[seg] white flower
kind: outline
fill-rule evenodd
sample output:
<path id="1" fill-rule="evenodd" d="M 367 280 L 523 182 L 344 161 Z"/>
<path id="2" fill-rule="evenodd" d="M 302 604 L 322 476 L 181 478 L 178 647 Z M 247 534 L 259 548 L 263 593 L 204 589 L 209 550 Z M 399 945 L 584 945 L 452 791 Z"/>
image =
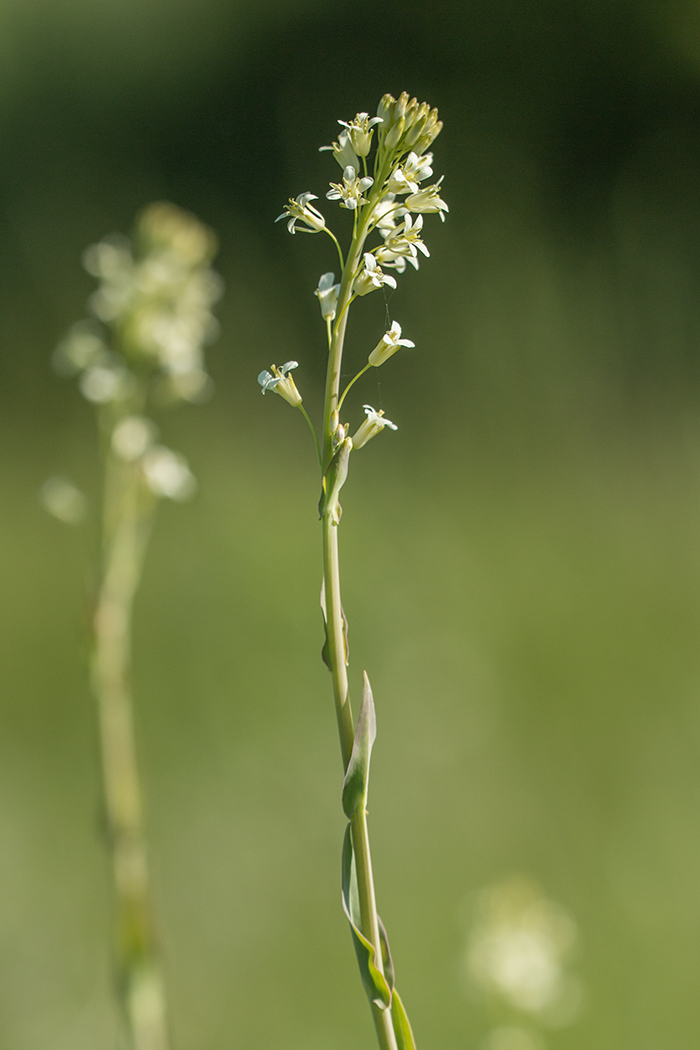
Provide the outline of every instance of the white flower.
<path id="1" fill-rule="evenodd" d="M 167 387 L 173 397 L 193 403 L 201 403 L 209 399 L 213 392 L 214 386 L 212 379 L 202 368 L 194 367 L 188 371 L 178 374 L 171 374 L 168 378 Z"/>
<path id="2" fill-rule="evenodd" d="M 353 148 L 348 131 L 345 130 L 339 134 L 338 141 L 329 146 L 321 146 L 318 151 L 332 151 L 335 159 L 343 170 L 348 166 L 352 166 L 355 170 L 359 170 L 359 160 Z"/>
<path id="3" fill-rule="evenodd" d="M 378 412 L 368 405 L 365 405 L 364 408 L 367 418 L 361 425 L 356 433 L 352 438 L 352 442 L 353 448 L 358 449 L 364 445 L 385 427 L 388 427 L 393 430 L 399 429 L 395 424 L 387 419 L 383 418 L 383 409 Z"/>
<path id="4" fill-rule="evenodd" d="M 364 259 L 364 267 L 355 279 L 354 284 L 354 290 L 357 295 L 363 296 L 374 290 L 386 285 L 394 289 L 396 288 L 396 282 L 394 278 L 389 275 L 384 274 L 371 253 L 365 253 L 363 257 Z"/>
<path id="5" fill-rule="evenodd" d="M 107 346 L 93 326 L 88 322 L 83 321 L 73 325 L 68 334 L 55 349 L 52 358 L 52 362 L 55 369 L 61 375 L 74 375 L 88 368 L 107 356 Z"/>
<path id="6" fill-rule="evenodd" d="M 196 480 L 190 470 L 184 457 L 163 446 L 154 446 L 145 453 L 141 462 L 141 466 L 147 486 L 155 496 L 180 501 L 188 499 L 196 489 Z"/>
<path id="7" fill-rule="evenodd" d="M 394 321 L 390 330 L 388 330 L 368 357 L 369 364 L 378 367 L 392 356 L 403 346 L 413 348 L 415 345 L 411 340 L 401 339 L 401 327 L 399 323 Z"/>
<path id="8" fill-rule="evenodd" d="M 288 361 L 281 368 L 271 365 L 272 373 L 265 370 L 258 375 L 258 381 L 262 388 L 262 393 L 265 394 L 269 388 L 279 394 L 294 407 L 299 407 L 302 402 L 302 398 L 297 389 L 293 379 L 287 374 L 293 369 L 298 368 L 298 361 Z"/>
<path id="9" fill-rule="evenodd" d="M 439 197 L 439 188 L 442 181 L 442 176 L 437 183 L 407 197 L 405 201 L 405 206 L 409 211 L 419 213 L 439 213 L 442 221 L 444 222 L 444 213 L 449 211 L 448 205 Z"/>
<path id="10" fill-rule="evenodd" d="M 337 121 L 346 129 L 353 147 L 358 156 L 365 158 L 370 151 L 374 125 L 382 122 L 382 118 L 378 116 L 371 119 L 367 113 L 363 112 L 357 114 L 351 122 Z"/>
<path id="11" fill-rule="evenodd" d="M 81 392 L 86 399 L 95 404 L 105 404 L 110 402 L 122 400 L 129 395 L 133 389 L 135 381 L 134 376 L 121 366 L 109 364 L 97 364 L 84 371 L 80 378 L 79 385 Z"/>
<path id="12" fill-rule="evenodd" d="M 322 275 L 319 281 L 319 285 L 314 294 L 318 297 L 320 305 L 322 316 L 325 320 L 333 320 L 336 315 L 337 304 L 340 285 L 334 283 L 335 277 L 334 273 L 329 272 Z"/>
<path id="13" fill-rule="evenodd" d="M 88 507 L 87 497 L 69 480 L 60 476 L 53 476 L 45 481 L 40 490 L 40 500 L 44 508 L 57 519 L 67 524 L 76 524 L 85 518 Z"/>
<path id="14" fill-rule="evenodd" d="M 373 208 L 370 229 L 375 228 L 379 230 L 384 235 L 395 228 L 396 220 L 406 214 L 406 209 L 395 202 L 395 194 L 389 193 Z"/>
<path id="15" fill-rule="evenodd" d="M 567 1005 L 572 1016 L 578 1004 L 576 996 L 577 982 L 565 971 L 564 964 L 576 937 L 576 927 L 570 916 L 560 907 L 543 896 L 536 886 L 518 878 L 492 887 L 481 895 L 477 921 L 469 939 L 465 959 L 470 977 L 484 989 L 494 993 L 516 1010 L 546 1017 L 565 1016 Z"/>
<path id="16" fill-rule="evenodd" d="M 424 156 L 418 157 L 415 152 L 410 152 L 401 167 L 397 167 L 390 177 L 388 185 L 389 190 L 396 193 L 418 192 L 418 183 L 431 176 L 433 172 L 431 165 L 433 157 L 432 153 Z"/>
<path id="17" fill-rule="evenodd" d="M 367 198 L 363 197 L 364 192 L 372 186 L 374 180 L 370 177 L 365 177 L 358 179 L 356 169 L 352 166 L 347 166 L 344 170 L 343 183 L 330 183 L 331 189 L 326 194 L 327 200 L 340 200 L 340 206 L 349 210 L 355 210 L 358 206 L 367 203 Z"/>
<path id="18" fill-rule="evenodd" d="M 113 451 L 122 459 L 128 462 L 133 462 L 140 458 L 146 451 L 151 443 L 155 432 L 155 427 L 151 421 L 142 416 L 131 415 L 124 418 L 117 424 L 112 433 L 111 444 Z"/>
<path id="19" fill-rule="evenodd" d="M 423 216 L 419 214 L 414 223 L 410 215 L 406 215 L 401 225 L 385 235 L 385 242 L 383 247 L 377 250 L 376 257 L 379 262 L 388 265 L 396 265 L 396 260 L 400 257 L 404 257 L 418 270 L 417 250 L 421 252 L 424 256 L 429 257 L 430 253 L 427 247 L 420 238 L 423 222 Z M 401 269 L 405 268 L 405 263 L 403 267 L 396 267 Z"/>
<path id="20" fill-rule="evenodd" d="M 120 235 L 112 235 L 95 244 L 88 246 L 83 255 L 83 265 L 89 274 L 100 279 L 115 283 L 125 280 L 130 275 L 133 265 L 133 259 L 129 239 Z"/>
<path id="21" fill-rule="evenodd" d="M 383 267 L 393 268 L 400 274 L 404 273 L 406 269 L 407 259 L 403 254 L 398 256 L 381 248 L 377 253 L 378 258 L 381 255 L 380 261 Z M 409 257 L 408 261 L 413 265 L 415 269 L 419 269 L 418 258 Z"/>
<path id="22" fill-rule="evenodd" d="M 296 232 L 296 222 L 303 222 L 308 228 L 301 227 L 299 232 L 322 232 L 325 228 L 325 219 L 319 211 L 308 203 L 311 200 L 317 199 L 317 196 L 309 192 L 299 194 L 295 200 L 291 197 L 282 214 L 277 217 L 276 222 L 289 217 L 287 225 L 289 232 L 293 234 Z"/>

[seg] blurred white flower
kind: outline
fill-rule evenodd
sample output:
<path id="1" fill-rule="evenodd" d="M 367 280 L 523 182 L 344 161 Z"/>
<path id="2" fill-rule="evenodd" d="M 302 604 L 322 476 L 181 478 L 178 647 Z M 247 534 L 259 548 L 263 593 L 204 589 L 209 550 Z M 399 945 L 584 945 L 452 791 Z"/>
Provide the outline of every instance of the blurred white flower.
<path id="1" fill-rule="evenodd" d="M 144 454 L 154 438 L 156 429 L 153 423 L 145 417 L 133 415 L 124 418 L 114 428 L 111 440 L 111 446 L 116 455 L 128 462 L 136 461 Z"/>
<path id="2" fill-rule="evenodd" d="M 476 919 L 467 946 L 465 961 L 470 978 L 485 990 L 495 994 L 517 1009 L 547 1021 L 550 1015 L 554 1024 L 567 1023 L 572 1018 L 565 1018 L 566 1006 L 573 1017 L 577 1005 L 571 997 L 577 995 L 575 982 L 565 973 L 564 962 L 576 939 L 576 926 L 571 918 L 560 906 L 545 898 L 536 886 L 523 879 L 513 879 L 483 891 L 479 900 Z"/>
<path id="3" fill-rule="evenodd" d="M 45 510 L 59 520 L 67 524 L 77 524 L 85 518 L 88 507 L 88 499 L 72 482 L 61 476 L 53 476 L 45 481 L 40 490 L 39 499 Z"/>
<path id="4" fill-rule="evenodd" d="M 135 380 L 133 375 L 123 368 L 115 364 L 97 364 L 83 372 L 80 378 L 79 385 L 81 392 L 86 399 L 96 404 L 103 404 L 124 399 L 132 392 Z"/>
<path id="5" fill-rule="evenodd" d="M 96 363 L 108 353 L 107 346 L 96 330 L 96 326 L 88 321 L 82 321 L 73 325 L 66 336 L 57 346 L 52 356 L 52 361 L 54 368 L 59 374 L 69 376 L 84 370 Z"/>
<path id="6" fill-rule="evenodd" d="M 170 394 L 176 398 L 193 403 L 201 403 L 206 401 L 211 397 L 214 387 L 212 379 L 202 368 L 195 366 L 181 374 L 173 373 L 168 377 L 167 386 Z"/>
<path id="7" fill-rule="evenodd" d="M 163 446 L 152 446 L 145 454 L 140 462 L 146 483 L 153 494 L 162 498 L 167 498 L 180 502 L 189 498 L 196 490 L 196 481 L 184 457 Z"/>
<path id="8" fill-rule="evenodd" d="M 181 381 L 171 384 L 171 395 L 195 401 L 210 384 L 204 374 L 203 347 L 218 335 L 218 325 L 211 311 L 223 288 L 222 280 L 208 265 L 216 249 L 216 240 L 212 232 L 194 217 L 174 206 L 161 202 L 144 209 L 137 226 L 137 239 L 140 252 L 134 255 L 128 238 L 111 237 L 91 246 L 84 255 L 84 263 L 89 272 L 100 280 L 100 286 L 89 300 L 93 313 L 106 324 L 118 327 L 117 349 L 128 359 L 150 360 L 155 368 L 161 368 L 169 377 L 178 376 Z M 90 354 L 91 348 L 84 333 L 78 333 L 79 338 L 73 333 L 56 352 L 57 367 L 74 371 L 103 363 Z M 98 386 L 99 375 L 87 381 L 87 391 L 95 390 L 96 396 L 86 394 L 92 401 L 111 400 Z M 94 334 L 91 347 L 96 349 Z"/>

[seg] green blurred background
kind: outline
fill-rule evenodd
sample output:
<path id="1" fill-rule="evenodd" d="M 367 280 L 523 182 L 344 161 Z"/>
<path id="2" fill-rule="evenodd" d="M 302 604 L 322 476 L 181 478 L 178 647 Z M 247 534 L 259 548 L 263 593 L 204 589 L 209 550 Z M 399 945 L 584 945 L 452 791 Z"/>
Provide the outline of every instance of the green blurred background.
<path id="1" fill-rule="evenodd" d="M 90 561 L 78 535 L 44 515 L 36 495 L 48 474 L 65 473 L 94 495 L 98 481 L 92 408 L 48 366 L 52 347 L 84 310 L 93 283 L 78 264 L 84 247 L 110 231 L 126 231 L 145 202 L 169 198 L 218 230 L 227 291 L 219 310 L 223 333 L 208 357 L 218 390 L 210 405 L 180 410 L 162 422 L 164 441 L 187 455 L 201 486 L 191 505 L 162 507 L 137 607 L 135 668 L 139 743 L 177 1050 L 355 1050 L 374 1041 L 339 898 L 340 760 L 321 642 L 318 482 L 309 433 L 281 399 L 259 397 L 259 369 L 294 357 L 309 410 L 320 409 L 325 339 L 312 289 L 334 262 L 330 241 L 291 236 L 272 222 L 287 198 L 308 189 L 321 195 L 339 169 L 316 149 L 337 134 L 337 121 L 404 89 L 438 106 L 446 127 L 434 147 L 451 212 L 445 225 L 426 217 L 432 258 L 400 280 L 389 311 L 418 346 L 361 382 L 352 422 L 366 399 L 400 425 L 357 457 L 343 502 L 343 571 L 355 693 L 363 667 L 372 675 L 379 721 L 370 803 L 378 898 L 420 1049 L 478 1048 L 495 1024 L 525 1029 L 550 1050 L 696 1050 L 700 1039 L 700 371 L 700 8 L 689 0 L 455 0 L 320 4 L 317 0 L 2 0 L 0 7 L 1 464 L 0 1045 L 11 1050 L 112 1050 L 117 1036 L 111 977 L 109 870 L 100 827 L 94 710 L 86 684 L 86 591 Z M 566 965 L 584 989 L 579 1009 L 557 1027 L 479 995 L 464 967 L 475 894 L 515 874 L 530 878 L 577 923 L 578 946 Z M 379 294 L 357 304 L 348 342 L 348 368 L 359 364 L 384 327 L 385 303 Z"/>

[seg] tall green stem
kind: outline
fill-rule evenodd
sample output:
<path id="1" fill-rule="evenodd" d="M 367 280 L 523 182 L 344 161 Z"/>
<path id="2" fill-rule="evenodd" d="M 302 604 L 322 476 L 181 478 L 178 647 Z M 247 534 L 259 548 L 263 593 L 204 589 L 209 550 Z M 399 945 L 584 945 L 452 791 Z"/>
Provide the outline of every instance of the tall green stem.
<path id="1" fill-rule="evenodd" d="M 348 690 L 344 617 L 341 600 L 338 543 L 338 527 L 331 520 L 333 508 L 329 507 L 323 518 L 324 579 L 326 611 L 327 653 L 331 671 L 343 766 L 346 771 L 352 752 L 354 737 L 354 728 Z M 329 463 L 333 442 L 332 418 L 338 404 L 342 356 L 348 313 L 347 309 L 352 293 L 352 286 L 367 232 L 368 218 L 363 218 L 357 225 L 341 281 L 337 310 L 340 319 L 332 338 L 329 356 L 324 411 L 324 464 Z M 375 948 L 375 964 L 382 969 L 382 955 L 365 808 L 361 805 L 351 820 L 352 841 L 356 866 L 362 933 Z M 372 1004 L 372 1014 L 381 1050 L 398 1050 L 390 1012 Z M 372 214 L 368 205 L 365 216 Z"/>
<path id="2" fill-rule="evenodd" d="M 117 963 L 119 971 L 119 987 L 132 1050 L 168 1050 L 166 1006 L 150 898 L 150 884 L 146 852 L 141 794 L 136 755 L 130 682 L 132 605 L 139 583 L 154 507 L 152 500 L 144 507 L 140 483 L 134 465 L 117 461 L 111 452 L 105 454 L 105 486 L 103 568 L 94 621 L 93 686 L 98 705 L 104 795 L 110 839 L 116 902 Z"/>

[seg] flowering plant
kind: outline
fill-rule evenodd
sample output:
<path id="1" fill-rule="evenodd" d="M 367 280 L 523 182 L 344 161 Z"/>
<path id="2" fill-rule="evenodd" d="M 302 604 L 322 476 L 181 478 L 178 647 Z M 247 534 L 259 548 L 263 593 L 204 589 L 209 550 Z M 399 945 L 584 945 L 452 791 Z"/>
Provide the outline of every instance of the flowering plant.
<path id="1" fill-rule="evenodd" d="M 118 985 L 128 1032 L 126 1043 L 135 1050 L 167 1050 L 169 1044 L 165 1000 L 152 906 L 133 724 L 133 706 L 130 682 L 132 610 L 156 508 L 161 499 L 187 500 L 197 485 L 185 458 L 158 442 L 158 429 L 150 414 L 163 404 L 205 400 L 212 386 L 204 366 L 203 349 L 219 330 L 211 310 L 221 293 L 222 281 L 209 266 L 218 246 L 214 235 L 193 216 L 168 203 L 158 203 L 148 206 L 139 217 L 133 243 L 125 237 L 109 237 L 87 249 L 83 262 L 89 273 L 101 282 L 89 301 L 93 319 L 76 323 L 53 354 L 58 373 L 77 376 L 82 395 L 96 407 L 104 476 L 99 577 L 94 603 L 92 642 L 92 686 L 97 700 L 104 798 L 114 876 Z M 43 485 L 42 498 L 47 510 L 69 524 L 84 518 L 89 500 L 65 478 L 53 477 Z"/>
<path id="2" fill-rule="evenodd" d="M 332 271 L 323 274 L 315 291 L 326 327 L 329 350 L 322 427 L 320 440 L 295 384 L 287 374 L 296 362 L 261 372 L 258 379 L 264 393 L 272 389 L 304 414 L 314 436 L 321 473 L 319 511 L 323 534 L 324 575 L 321 601 L 325 623 L 324 660 L 331 673 L 344 771 L 342 806 L 348 821 L 343 850 L 342 873 L 343 908 L 349 920 L 363 982 L 369 998 L 380 1050 L 416 1050 L 405 1008 L 395 986 L 393 966 L 386 933 L 377 913 L 367 823 L 367 799 L 370 757 L 376 731 L 374 703 L 368 676 L 364 674 L 361 707 L 354 725 L 348 691 L 346 622 L 340 596 L 338 530 L 342 512 L 338 496 L 347 479 L 351 455 L 385 429 L 398 429 L 380 412 L 365 404 L 366 418 L 351 437 L 349 424 L 342 423 L 340 414 L 350 389 L 370 367 L 380 367 L 403 347 L 414 347 L 395 320 L 367 356 L 366 362 L 340 394 L 341 368 L 349 308 L 356 299 L 383 288 L 397 289 L 397 279 L 385 269 L 404 273 L 407 263 L 419 269 L 419 253 L 428 258 L 430 252 L 422 240 L 424 214 L 438 214 L 443 222 L 449 207 L 440 196 L 442 179 L 422 189 L 420 184 L 432 176 L 433 153 L 427 152 L 442 128 L 436 110 L 403 92 L 397 100 L 388 94 L 381 99 L 375 118 L 362 111 L 352 121 L 339 121 L 343 129 L 337 141 L 320 149 L 330 151 L 343 172 L 341 182 L 331 182 L 326 197 L 353 214 L 353 232 L 347 255 L 320 211 L 308 203 L 319 198 L 307 191 L 290 200 L 278 220 L 286 219 L 289 232 L 325 233 L 333 240 L 342 269 L 338 284 Z M 366 242 L 376 234 L 380 242 L 369 248 Z"/>

